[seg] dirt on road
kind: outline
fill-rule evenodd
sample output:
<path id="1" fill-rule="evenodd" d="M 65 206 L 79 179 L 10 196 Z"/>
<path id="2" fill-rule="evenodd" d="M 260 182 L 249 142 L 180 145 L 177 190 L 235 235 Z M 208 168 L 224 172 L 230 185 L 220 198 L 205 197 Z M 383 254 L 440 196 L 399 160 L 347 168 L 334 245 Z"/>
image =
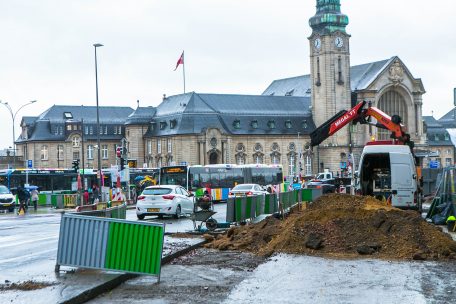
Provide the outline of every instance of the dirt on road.
<path id="1" fill-rule="evenodd" d="M 259 223 L 231 228 L 226 235 L 218 237 L 206 247 L 222 250 L 242 250 L 265 256 L 279 252 L 297 254 L 305 254 L 335 257 L 350 257 L 367 256 L 385 259 L 442 260 L 456 259 L 456 244 L 449 235 L 445 234 L 437 227 L 428 223 L 415 211 L 406 211 L 391 207 L 382 202 L 370 197 L 353 196 L 342 194 L 333 194 L 323 196 L 303 210 L 293 210 L 286 219 L 282 220 L 271 217 Z"/>

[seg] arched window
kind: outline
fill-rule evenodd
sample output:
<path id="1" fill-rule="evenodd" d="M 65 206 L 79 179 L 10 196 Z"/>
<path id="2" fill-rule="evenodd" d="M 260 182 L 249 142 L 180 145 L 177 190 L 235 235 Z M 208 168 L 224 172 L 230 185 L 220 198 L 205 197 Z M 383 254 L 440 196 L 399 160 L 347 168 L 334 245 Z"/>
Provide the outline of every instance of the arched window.
<path id="1" fill-rule="evenodd" d="M 399 115 L 402 120 L 402 124 L 407 125 L 407 105 L 403 96 L 396 91 L 391 90 L 384 93 L 381 97 L 378 103 L 378 108 L 390 116 L 395 115 Z M 377 134 L 377 140 L 386 140 L 390 139 L 391 132 L 387 130 L 378 128 Z"/>

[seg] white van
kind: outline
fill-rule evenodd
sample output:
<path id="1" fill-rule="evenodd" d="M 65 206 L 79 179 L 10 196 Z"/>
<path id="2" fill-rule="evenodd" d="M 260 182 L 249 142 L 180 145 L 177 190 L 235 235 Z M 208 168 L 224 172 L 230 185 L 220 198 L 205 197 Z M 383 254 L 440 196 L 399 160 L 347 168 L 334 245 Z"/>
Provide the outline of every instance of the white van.
<path id="1" fill-rule="evenodd" d="M 421 201 L 418 189 L 418 183 L 414 156 L 411 152 L 410 147 L 406 145 L 377 145 L 375 143 L 365 146 L 360 159 L 359 168 L 359 184 L 361 195 L 371 195 L 381 200 L 388 200 L 390 197 L 392 206 L 405 209 L 412 209 L 421 210 Z"/>

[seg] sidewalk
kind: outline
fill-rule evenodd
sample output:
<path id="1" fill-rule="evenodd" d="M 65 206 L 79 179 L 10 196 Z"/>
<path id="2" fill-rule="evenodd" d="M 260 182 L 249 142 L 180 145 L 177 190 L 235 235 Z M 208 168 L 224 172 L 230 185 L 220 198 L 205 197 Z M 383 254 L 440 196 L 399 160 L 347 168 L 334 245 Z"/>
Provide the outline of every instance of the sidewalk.
<path id="1" fill-rule="evenodd" d="M 11 269 L 4 271 L 0 274 L 0 303 L 82 303 L 81 300 L 92 294 L 98 295 L 109 290 L 132 276 L 119 273 L 85 269 L 78 269 L 62 266 L 60 273 L 54 273 L 55 261 L 55 255 L 42 259 L 36 262 L 27 264 L 22 267 Z M 173 238 L 169 236 L 165 236 L 163 255 L 163 260 L 175 254 L 178 254 L 200 244 L 204 240 L 201 238 L 184 239 L 182 238 Z M 16 284 L 16 288 L 11 288 L 11 284 Z M 42 289 L 40 285 L 48 286 Z"/>

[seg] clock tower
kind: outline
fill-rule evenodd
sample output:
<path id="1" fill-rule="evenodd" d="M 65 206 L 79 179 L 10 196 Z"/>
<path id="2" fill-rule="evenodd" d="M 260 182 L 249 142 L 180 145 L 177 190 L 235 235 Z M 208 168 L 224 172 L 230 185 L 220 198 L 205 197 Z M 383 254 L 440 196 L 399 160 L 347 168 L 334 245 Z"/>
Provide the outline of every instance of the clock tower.
<path id="1" fill-rule="evenodd" d="M 350 35 L 346 33 L 345 27 L 348 25 L 348 17 L 340 12 L 340 0 L 317 0 L 316 13 L 309 21 L 312 30 L 312 34 L 309 38 L 310 46 L 311 80 L 312 84 L 311 90 L 312 96 L 312 110 L 313 118 L 317 127 L 329 119 L 341 110 L 349 110 L 351 107 L 350 62 L 349 41 Z M 331 146 L 348 147 L 350 141 L 348 127 L 347 126 L 321 144 L 324 146 Z"/>

